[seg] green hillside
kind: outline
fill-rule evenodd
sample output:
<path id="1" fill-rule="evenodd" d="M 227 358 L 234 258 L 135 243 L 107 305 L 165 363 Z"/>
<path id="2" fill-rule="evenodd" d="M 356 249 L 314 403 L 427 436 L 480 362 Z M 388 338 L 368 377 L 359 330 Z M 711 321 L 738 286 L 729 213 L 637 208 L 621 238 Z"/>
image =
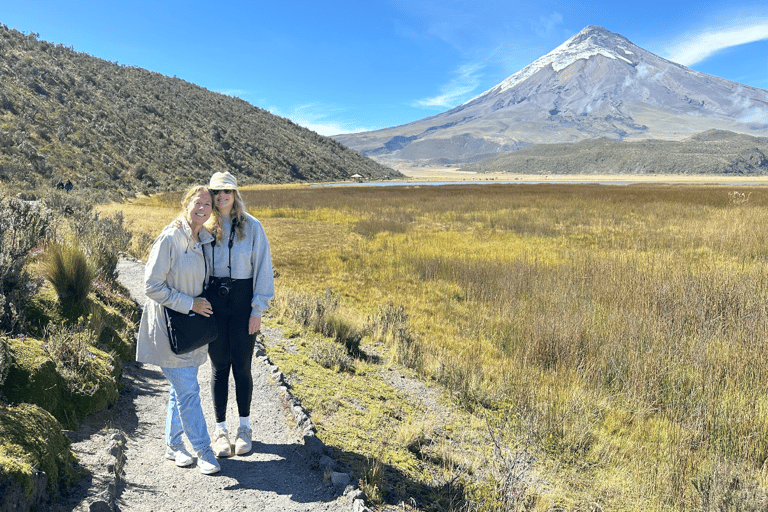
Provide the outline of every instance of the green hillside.
<path id="1" fill-rule="evenodd" d="M 207 181 L 212 172 L 229 170 L 244 183 L 276 183 L 341 180 L 358 173 L 369 179 L 383 179 L 400 176 L 398 172 L 383 166 L 327 137 L 319 135 L 239 99 L 210 91 L 180 79 L 99 59 L 63 46 L 39 40 L 36 34 L 24 34 L 2 25 L 0 29 L 0 180 L 21 189 L 53 186 L 61 179 L 71 178 L 76 186 L 130 193 L 177 189 L 193 182 Z"/>

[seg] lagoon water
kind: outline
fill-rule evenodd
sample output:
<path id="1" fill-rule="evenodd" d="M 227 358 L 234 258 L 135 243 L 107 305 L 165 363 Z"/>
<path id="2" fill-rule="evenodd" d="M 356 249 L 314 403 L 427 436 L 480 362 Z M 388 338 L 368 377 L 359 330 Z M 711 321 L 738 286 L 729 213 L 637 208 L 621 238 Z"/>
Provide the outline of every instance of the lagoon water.
<path id="1" fill-rule="evenodd" d="M 390 187 L 407 187 L 430 186 L 459 185 L 504 185 L 515 184 L 528 185 L 551 184 L 558 184 L 562 185 L 567 184 L 578 185 L 582 184 L 614 185 L 623 186 L 643 183 L 648 184 L 648 182 L 634 181 L 614 181 L 540 180 L 536 181 L 528 180 L 517 180 L 513 181 L 503 180 L 488 180 L 486 181 L 405 181 L 373 182 L 343 182 L 324 184 L 313 184 L 312 187 L 362 187 L 367 186 Z M 768 181 L 764 182 L 709 182 L 705 183 L 695 182 L 675 182 L 660 181 L 652 183 L 661 184 L 686 184 L 690 185 L 699 184 L 726 186 L 763 186 L 768 185 Z"/>

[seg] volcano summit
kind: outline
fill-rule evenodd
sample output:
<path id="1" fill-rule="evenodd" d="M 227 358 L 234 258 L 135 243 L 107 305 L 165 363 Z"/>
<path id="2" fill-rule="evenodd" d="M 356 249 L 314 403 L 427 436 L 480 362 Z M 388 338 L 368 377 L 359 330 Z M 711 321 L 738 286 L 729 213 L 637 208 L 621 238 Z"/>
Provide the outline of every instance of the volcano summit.
<path id="1" fill-rule="evenodd" d="M 622 36 L 597 26 L 588 26 L 555 49 L 477 97 L 447 112 L 407 124 L 375 131 L 334 136 L 336 140 L 384 163 L 419 160 L 445 164 L 473 162 L 540 143 L 561 143 L 601 137 L 613 140 L 631 140 L 648 139 L 681 140 L 712 128 L 759 136 L 768 136 L 768 91 L 748 86 L 696 71 L 657 56 L 635 45 Z"/>

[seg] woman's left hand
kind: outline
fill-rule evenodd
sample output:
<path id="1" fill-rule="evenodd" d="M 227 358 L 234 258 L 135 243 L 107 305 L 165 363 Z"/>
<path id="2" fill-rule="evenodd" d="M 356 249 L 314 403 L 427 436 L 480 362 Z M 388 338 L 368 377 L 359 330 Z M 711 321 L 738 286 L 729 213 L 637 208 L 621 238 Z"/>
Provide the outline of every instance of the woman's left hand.
<path id="1" fill-rule="evenodd" d="M 202 297 L 195 297 L 193 300 L 193 306 L 190 310 L 205 317 L 209 317 L 213 312 L 212 307 L 208 300 Z"/>
<path id="2" fill-rule="evenodd" d="M 252 335 L 257 333 L 260 331 L 261 319 L 260 317 L 256 317 L 250 316 L 249 319 L 249 334 Z"/>

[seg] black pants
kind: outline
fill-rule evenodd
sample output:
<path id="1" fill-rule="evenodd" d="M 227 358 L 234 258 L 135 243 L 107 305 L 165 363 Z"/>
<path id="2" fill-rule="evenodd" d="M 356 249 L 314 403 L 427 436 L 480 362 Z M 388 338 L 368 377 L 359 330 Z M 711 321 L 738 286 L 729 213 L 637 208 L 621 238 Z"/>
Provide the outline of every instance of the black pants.
<path id="1" fill-rule="evenodd" d="M 249 417 L 253 386 L 251 364 L 255 341 L 255 335 L 249 335 L 248 330 L 253 292 L 253 281 L 248 279 L 235 280 L 230 291 L 226 296 L 218 295 L 215 281 L 209 291 L 208 296 L 218 323 L 219 333 L 217 340 L 209 344 L 208 351 L 212 366 L 211 388 L 216 422 L 220 423 L 226 421 L 230 369 L 234 378 L 236 399 L 239 417 Z"/>

